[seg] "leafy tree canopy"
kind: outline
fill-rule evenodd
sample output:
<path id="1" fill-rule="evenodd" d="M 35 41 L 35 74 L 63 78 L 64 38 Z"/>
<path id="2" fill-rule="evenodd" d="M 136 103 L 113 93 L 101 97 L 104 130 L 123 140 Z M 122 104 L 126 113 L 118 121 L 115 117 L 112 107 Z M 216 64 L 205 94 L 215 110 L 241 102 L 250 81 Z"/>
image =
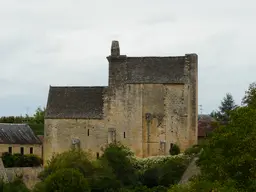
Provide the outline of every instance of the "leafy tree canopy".
<path id="1" fill-rule="evenodd" d="M 230 120 L 230 113 L 238 106 L 235 103 L 235 102 L 232 95 L 229 93 L 226 94 L 226 95 L 221 102 L 221 103 L 218 110 L 217 111 L 213 111 L 211 114 L 211 116 L 215 118 L 220 121 L 227 122 Z"/>

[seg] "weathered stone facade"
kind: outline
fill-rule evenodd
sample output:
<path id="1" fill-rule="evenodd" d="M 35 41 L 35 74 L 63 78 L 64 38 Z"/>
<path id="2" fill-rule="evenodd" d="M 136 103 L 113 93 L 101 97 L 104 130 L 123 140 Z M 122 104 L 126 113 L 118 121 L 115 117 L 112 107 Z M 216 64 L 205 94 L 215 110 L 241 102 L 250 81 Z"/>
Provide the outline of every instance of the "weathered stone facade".
<path id="1" fill-rule="evenodd" d="M 95 157 L 101 153 L 101 148 L 111 142 L 119 141 L 132 149 L 137 156 L 144 157 L 158 155 L 168 155 L 171 144 L 178 144 L 183 151 L 190 146 L 197 143 L 197 135 L 198 77 L 197 73 L 198 69 L 198 59 L 196 54 L 186 54 L 185 56 L 173 57 L 128 57 L 125 55 L 120 55 L 120 50 L 118 42 L 112 42 L 111 55 L 107 58 L 109 62 L 109 80 L 108 87 L 50 87 L 46 111 L 45 122 L 44 149 L 44 163 L 55 153 L 63 152 L 69 149 L 77 141 L 81 149 L 90 150 Z"/>

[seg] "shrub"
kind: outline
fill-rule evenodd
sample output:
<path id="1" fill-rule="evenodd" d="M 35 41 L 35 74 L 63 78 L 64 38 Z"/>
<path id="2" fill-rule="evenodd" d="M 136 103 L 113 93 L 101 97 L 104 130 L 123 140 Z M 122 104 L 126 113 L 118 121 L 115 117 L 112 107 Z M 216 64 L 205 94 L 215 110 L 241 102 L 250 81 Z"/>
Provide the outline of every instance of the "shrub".
<path id="1" fill-rule="evenodd" d="M 153 187 L 160 186 L 158 185 L 167 187 L 173 184 L 175 184 L 179 182 L 181 177 L 183 174 L 189 162 L 188 158 L 181 157 L 177 158 L 170 158 L 166 159 L 164 157 L 164 161 L 158 161 L 158 163 L 154 164 L 149 167 L 142 173 L 141 180 L 143 184 L 144 185 L 151 188 Z"/>
<path id="2" fill-rule="evenodd" d="M 7 183 L 5 183 L 2 179 L 0 182 L 0 191 L 3 192 L 29 192 L 29 190 L 28 189 L 20 178 L 16 178 L 14 181 Z"/>
<path id="3" fill-rule="evenodd" d="M 185 150 L 184 154 L 187 155 L 195 155 L 199 154 L 200 150 L 201 152 L 202 147 L 198 145 L 196 145 L 192 146 L 192 147 Z"/>
<path id="4" fill-rule="evenodd" d="M 58 191 L 65 192 L 78 191 L 85 192 L 89 192 L 90 190 L 87 180 L 84 177 L 78 170 L 70 168 L 66 169 L 62 169 L 58 170 L 47 178 L 44 183 L 45 187 L 45 192 L 54 192 Z"/>
<path id="5" fill-rule="evenodd" d="M 81 172 L 84 176 L 90 177 L 92 176 L 94 171 L 94 167 L 91 161 L 90 162 L 90 157 L 88 153 L 84 152 L 81 150 L 72 150 L 53 156 L 52 158 L 48 163 L 43 172 L 40 173 L 39 178 L 43 180 L 49 176 L 51 174 L 61 169 L 67 168 L 71 168 L 76 169 Z"/>
<path id="6" fill-rule="evenodd" d="M 133 185 L 137 182 L 137 177 L 136 170 L 133 166 L 133 154 L 128 148 L 124 146 L 119 143 L 115 144 L 111 144 L 106 147 L 103 154 L 100 159 L 101 163 L 105 166 L 108 166 L 112 169 L 113 173 L 124 186 Z"/>
<path id="7" fill-rule="evenodd" d="M 178 155 L 180 153 L 180 149 L 178 145 L 177 144 L 173 144 L 170 150 L 169 149 L 169 154 L 172 155 Z"/>
<path id="8" fill-rule="evenodd" d="M 29 154 L 30 155 L 13 154 L 14 155 L 7 153 L 3 153 L 2 155 L 2 159 L 5 167 L 36 167 L 42 165 L 42 159 L 35 155 Z"/>
<path id="9" fill-rule="evenodd" d="M 203 192 L 207 191 L 226 192 L 242 192 L 242 191 L 235 188 L 234 182 L 233 182 L 229 180 L 225 181 L 224 185 L 219 182 L 215 181 L 210 181 L 203 179 L 205 178 L 197 177 L 197 178 L 189 182 L 184 184 L 180 184 L 172 186 L 168 192 Z"/>

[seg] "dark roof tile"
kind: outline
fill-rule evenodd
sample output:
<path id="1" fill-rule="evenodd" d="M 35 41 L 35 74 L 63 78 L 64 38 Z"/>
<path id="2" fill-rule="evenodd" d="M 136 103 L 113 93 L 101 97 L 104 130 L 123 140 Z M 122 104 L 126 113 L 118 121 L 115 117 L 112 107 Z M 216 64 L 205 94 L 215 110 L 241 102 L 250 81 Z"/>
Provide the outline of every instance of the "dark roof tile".
<path id="1" fill-rule="evenodd" d="M 31 128 L 26 124 L 14 124 L 0 123 L 0 144 L 41 144 L 41 143 L 40 139 L 36 136 L 35 135 Z"/>
<path id="2" fill-rule="evenodd" d="M 184 77 L 185 69 L 185 56 L 179 56 L 177 57 L 127 57 L 127 83 L 184 83 L 185 81 L 185 75 Z"/>
<path id="3" fill-rule="evenodd" d="M 103 99 L 105 87 L 52 87 L 51 85 L 49 92 L 47 105 L 46 110 L 45 119 L 54 118 L 87 119 L 101 119 L 103 116 Z"/>

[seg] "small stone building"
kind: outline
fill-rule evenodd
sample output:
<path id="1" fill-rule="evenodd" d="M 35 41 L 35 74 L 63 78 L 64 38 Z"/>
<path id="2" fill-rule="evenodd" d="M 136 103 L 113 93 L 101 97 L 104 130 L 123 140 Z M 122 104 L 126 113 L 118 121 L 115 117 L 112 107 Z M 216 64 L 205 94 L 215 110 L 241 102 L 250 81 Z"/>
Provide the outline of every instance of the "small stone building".
<path id="1" fill-rule="evenodd" d="M 16 124 L 0 123 L 0 155 L 5 152 L 8 152 L 12 154 L 18 153 L 23 154 L 34 154 L 42 158 L 42 143 L 39 138 L 35 135 L 31 128 L 26 124 Z"/>
<path id="2" fill-rule="evenodd" d="M 109 64 L 109 77 L 108 86 L 104 87 L 96 87 L 50 86 L 45 116 L 44 155 L 44 163 L 55 153 L 60 153 L 68 150 L 73 146 L 77 146 L 84 150 L 89 151 L 96 157 L 102 152 L 101 148 L 112 142 L 120 142 L 129 147 L 137 156 L 142 157 L 161 155 L 167 155 L 171 146 L 175 144 L 179 145 L 182 151 L 194 144 L 197 144 L 198 78 L 198 58 L 196 54 L 186 54 L 185 56 L 163 57 L 157 57 L 153 56 L 145 57 L 129 57 L 125 55 L 120 55 L 119 43 L 113 40 L 111 50 L 111 55 L 107 57 Z"/>

